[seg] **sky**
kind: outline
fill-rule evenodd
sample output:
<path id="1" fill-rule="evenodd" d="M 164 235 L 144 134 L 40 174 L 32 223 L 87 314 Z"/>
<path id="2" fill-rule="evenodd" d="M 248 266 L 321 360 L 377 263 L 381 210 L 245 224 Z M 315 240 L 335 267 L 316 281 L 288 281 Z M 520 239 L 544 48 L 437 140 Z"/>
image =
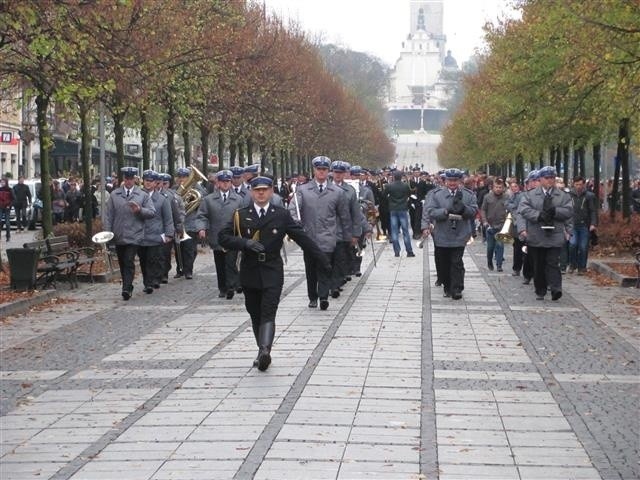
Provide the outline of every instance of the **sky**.
<path id="1" fill-rule="evenodd" d="M 395 64 L 403 41 L 409 32 L 409 0 L 264 0 L 267 8 L 285 19 L 289 18 L 298 22 L 304 30 L 320 36 L 323 42 L 340 44 L 353 50 L 366 52 L 377 56 L 391 66 Z M 483 33 L 482 28 L 486 21 L 492 21 L 513 14 L 509 6 L 509 0 L 444 0 L 444 32 L 447 37 L 447 46 L 460 65 L 473 55 L 475 48 L 482 46 Z"/>

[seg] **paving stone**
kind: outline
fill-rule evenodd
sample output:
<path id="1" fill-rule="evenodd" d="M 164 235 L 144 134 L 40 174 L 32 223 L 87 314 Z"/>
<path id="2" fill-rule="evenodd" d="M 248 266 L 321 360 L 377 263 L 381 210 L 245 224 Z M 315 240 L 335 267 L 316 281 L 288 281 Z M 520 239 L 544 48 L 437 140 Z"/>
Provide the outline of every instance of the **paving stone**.
<path id="1" fill-rule="evenodd" d="M 340 464 L 339 462 L 321 461 L 315 461 L 275 460 L 268 459 L 263 461 L 257 473 L 254 478 L 255 480 L 280 479 L 286 479 L 297 480 L 303 478 L 314 478 L 318 479 L 331 478 L 336 478 Z"/>
<path id="2" fill-rule="evenodd" d="M 317 460 L 339 461 L 342 458 L 346 444 L 342 443 L 293 442 L 285 441 L 287 442 L 276 441 L 269 450 L 266 457 L 268 459 Z"/>
<path id="3" fill-rule="evenodd" d="M 477 480 L 520 480 L 520 476 L 516 467 L 512 466 L 471 465 L 458 465 L 439 463 L 438 468 L 440 473 L 439 480 L 468 480 L 472 479 Z"/>
<path id="4" fill-rule="evenodd" d="M 593 468 L 561 467 L 553 467 L 545 466 L 543 467 L 519 466 L 518 470 L 519 470 L 521 480 L 542 480 L 557 479 L 586 480 L 601 480 L 602 477 L 599 475 L 598 471 Z"/>
<path id="5" fill-rule="evenodd" d="M 386 463 L 391 462 L 400 462 L 419 463 L 419 450 L 410 445 L 401 445 L 379 444 L 374 445 L 362 444 L 349 444 L 346 448 L 342 462 L 357 461 L 374 461 Z"/>
<path id="6" fill-rule="evenodd" d="M 498 430 L 464 430 L 442 429 L 438 429 L 437 434 L 437 438 L 438 446 L 443 445 L 486 446 L 509 447 L 509 441 L 505 432 Z"/>
<path id="7" fill-rule="evenodd" d="M 511 449 L 507 446 L 484 446 L 470 445 L 466 446 L 454 445 L 438 445 L 438 459 L 439 463 L 448 464 L 466 464 L 499 465 L 513 465 L 514 461 Z"/>

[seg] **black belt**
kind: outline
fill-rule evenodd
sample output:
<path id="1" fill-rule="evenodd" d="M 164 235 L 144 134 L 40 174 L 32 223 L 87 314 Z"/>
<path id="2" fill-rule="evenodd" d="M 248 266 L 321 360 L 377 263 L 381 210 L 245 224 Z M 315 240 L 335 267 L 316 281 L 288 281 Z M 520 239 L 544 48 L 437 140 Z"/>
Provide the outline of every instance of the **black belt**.
<path id="1" fill-rule="evenodd" d="M 281 259 L 280 253 L 279 252 L 275 253 L 271 252 L 263 252 L 261 253 L 256 253 L 257 261 L 260 262 L 264 262 L 277 259 Z"/>

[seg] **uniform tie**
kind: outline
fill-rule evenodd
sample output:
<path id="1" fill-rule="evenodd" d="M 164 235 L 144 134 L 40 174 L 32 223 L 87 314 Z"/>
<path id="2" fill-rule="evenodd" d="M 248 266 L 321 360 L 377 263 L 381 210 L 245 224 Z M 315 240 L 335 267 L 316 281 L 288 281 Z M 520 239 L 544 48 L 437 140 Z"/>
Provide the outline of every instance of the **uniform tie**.
<path id="1" fill-rule="evenodd" d="M 227 193 L 225 193 L 227 192 L 223 193 L 223 203 L 226 203 L 227 199 Z"/>
<path id="2" fill-rule="evenodd" d="M 264 208 L 260 208 L 259 214 L 260 218 L 263 218 L 265 214 L 265 210 Z"/>
<path id="3" fill-rule="evenodd" d="M 240 192 L 240 191 L 239 187 L 236 187 L 235 190 L 238 195 Z"/>
<path id="4" fill-rule="evenodd" d="M 126 189 L 126 197 L 128 198 L 130 195 L 130 190 L 128 189 Z"/>
<path id="5" fill-rule="evenodd" d="M 319 186 L 319 192 L 322 193 L 323 191 L 324 186 L 321 184 Z"/>

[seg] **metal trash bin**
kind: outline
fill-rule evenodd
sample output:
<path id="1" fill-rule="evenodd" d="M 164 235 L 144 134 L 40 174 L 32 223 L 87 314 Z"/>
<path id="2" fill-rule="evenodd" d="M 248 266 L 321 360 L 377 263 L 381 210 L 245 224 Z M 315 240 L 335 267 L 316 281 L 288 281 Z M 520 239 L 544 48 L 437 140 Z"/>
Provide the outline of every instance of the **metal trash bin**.
<path id="1" fill-rule="evenodd" d="M 13 290 L 30 290 L 35 288 L 37 268 L 39 254 L 38 250 L 30 248 L 14 248 L 6 250 L 10 269 L 10 285 Z"/>

